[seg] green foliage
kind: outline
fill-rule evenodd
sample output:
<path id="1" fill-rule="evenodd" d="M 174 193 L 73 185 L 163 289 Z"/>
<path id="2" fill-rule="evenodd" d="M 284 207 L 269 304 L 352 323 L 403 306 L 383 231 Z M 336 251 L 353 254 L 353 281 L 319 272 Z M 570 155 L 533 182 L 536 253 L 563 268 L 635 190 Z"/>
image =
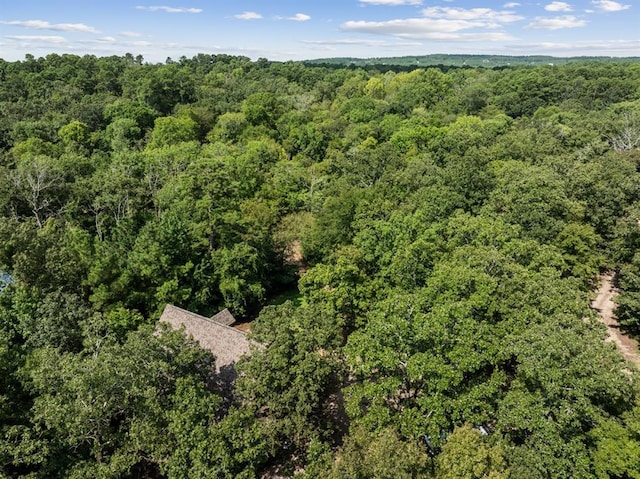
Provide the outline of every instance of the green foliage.
<path id="1" fill-rule="evenodd" d="M 80 351 L 82 346 L 80 331 L 81 324 L 92 314 L 90 310 L 79 297 L 59 290 L 47 294 L 18 286 L 15 291 L 7 292 L 8 295 L 12 293 L 13 306 L 10 315 L 16 318 L 18 333 L 24 338 L 24 346 L 29 350 L 47 346 L 62 351 Z"/>
<path id="2" fill-rule="evenodd" d="M 249 124 L 256 126 L 261 125 L 271 129 L 275 128 L 277 120 L 282 112 L 282 106 L 279 100 L 274 94 L 266 92 L 261 92 L 250 95 L 242 104 L 242 112 Z"/>
<path id="3" fill-rule="evenodd" d="M 255 349 L 251 357 L 244 361 L 240 367 L 241 375 L 238 386 L 238 392 L 244 400 L 251 404 L 261 421 L 263 430 L 267 436 L 272 454 L 288 456 L 304 450 L 313 439 L 327 439 L 337 430 L 339 418 L 329 405 L 337 400 L 335 394 L 342 374 L 338 348 L 342 342 L 343 334 L 341 317 L 331 310 L 307 305 L 295 308 L 290 301 L 282 305 L 266 307 L 254 325 L 252 337 L 263 346 Z"/>
<path id="4" fill-rule="evenodd" d="M 559 248 L 563 253 L 563 257 L 571 275 L 582 279 L 587 282 L 594 278 L 597 274 L 601 265 L 601 257 L 596 251 L 597 245 L 600 241 L 593 228 L 589 225 L 585 225 L 573 223 L 569 223 L 558 235 L 556 239 Z"/>
<path id="5" fill-rule="evenodd" d="M 637 452 L 640 447 L 640 408 L 637 404 L 632 410 L 624 414 L 621 421 L 613 419 L 606 419 L 596 428 L 592 432 L 592 437 L 597 444 L 593 455 L 595 474 L 598 479 L 611 479 L 615 477 L 626 477 L 634 479 L 640 477 L 640 464 Z"/>
<path id="6" fill-rule="evenodd" d="M 212 257 L 214 267 L 219 277 L 219 287 L 224 299 L 225 305 L 240 314 L 245 313 L 249 307 L 260 301 L 264 298 L 264 289 L 260 280 L 261 268 L 259 262 L 259 252 L 248 244 L 244 243 L 235 245 L 231 248 L 218 249 Z"/>
<path id="7" fill-rule="evenodd" d="M 106 129 L 105 133 L 114 151 L 125 151 L 130 148 L 135 140 L 140 138 L 141 131 L 134 119 L 126 118 L 118 118 L 109 124 Z"/>
<path id="8" fill-rule="evenodd" d="M 523 335 L 521 342 L 514 343 L 514 352 L 519 357 L 518 378 L 511 383 L 511 390 L 502 401 L 498 424 L 498 430 L 507 436 L 516 447 L 511 453 L 514 471 L 547 471 L 559 476 L 576 477 L 592 477 L 587 449 L 589 442 L 587 435 L 594 425 L 608 417 L 629 409 L 635 394 L 633 385 L 623 367 L 620 357 L 602 342 L 592 342 L 589 348 L 584 347 L 589 342 L 583 338 L 595 334 L 580 322 L 570 327 L 566 318 L 559 318 L 530 328 Z M 532 477 L 541 477 L 530 472 Z M 541 455 L 536 451 L 547 451 Z"/>
<path id="9" fill-rule="evenodd" d="M 190 117 L 160 117 L 155 120 L 153 129 L 151 135 L 151 140 L 148 147 L 155 148 L 172 145 L 177 143 L 195 140 L 197 135 L 196 131 L 197 125 Z"/>
<path id="10" fill-rule="evenodd" d="M 211 142 L 219 141 L 226 142 L 233 142 L 238 141 L 247 125 L 247 119 L 243 113 L 236 113 L 230 112 L 219 116 L 213 129 L 209 133 L 207 137 Z"/>
<path id="11" fill-rule="evenodd" d="M 176 64 L 170 64 L 162 67 L 147 65 L 138 69 L 129 69 L 125 72 L 124 87 L 124 94 L 131 97 L 144 102 L 154 109 L 164 114 L 169 114 L 178 103 L 189 103 L 195 95 L 195 84 L 194 79 L 187 70 Z"/>
<path id="12" fill-rule="evenodd" d="M 254 477 L 257 469 L 267 458 L 266 440 L 254 416 L 242 409 L 229 411 L 222 421 L 217 421 L 221 398 L 206 390 L 203 384 L 191 379 L 179 378 L 176 382 L 176 390 L 173 396 L 173 409 L 168 412 L 168 432 L 174 439 L 173 444 L 167 444 L 168 462 L 161 467 L 169 477 L 179 479 L 216 477 L 221 478 Z"/>
<path id="13" fill-rule="evenodd" d="M 637 254 L 633 256 L 633 262 L 621 270 L 618 282 L 622 290 L 620 295 L 616 299 L 617 306 L 616 311 L 616 315 L 621 325 L 626 329 L 636 334 L 640 331 L 640 272 L 638 269 L 638 262 L 640 258 Z"/>
<path id="14" fill-rule="evenodd" d="M 68 151 L 81 152 L 88 146 L 89 138 L 89 126 L 82 122 L 76 120 L 62 127 L 58 133 Z"/>
<path id="15" fill-rule="evenodd" d="M 302 238 L 302 244 L 307 256 L 311 259 L 320 259 L 338 247 L 348 242 L 351 236 L 351 225 L 359 197 L 359 192 L 355 189 L 348 189 L 335 196 L 329 196 L 325 201 L 321 211 L 316 216 L 316 221 L 306 236 Z"/>
<path id="16" fill-rule="evenodd" d="M 386 479 L 399 478 L 406 479 L 432 477 L 429 473 L 429 460 L 423 448 L 412 442 L 401 439 L 395 431 L 388 429 L 373 434 L 360 427 L 351 432 L 337 456 L 329 473 L 322 477 L 334 479 L 362 479 L 373 478 Z"/>
<path id="17" fill-rule="evenodd" d="M 442 449 L 442 453 L 437 457 L 437 469 L 436 478 L 441 479 L 505 479 L 509 477 L 509 471 L 500 446 L 491 446 L 483 439 L 478 430 L 473 429 L 471 425 L 467 424 L 461 427 L 456 428 L 448 438 Z"/>
<path id="18" fill-rule="evenodd" d="M 153 126 L 154 120 L 158 115 L 151 106 L 143 102 L 137 102 L 120 98 L 105 106 L 104 115 L 105 119 L 111 122 L 121 119 L 125 119 L 134 120 L 137 126 L 143 131 L 147 130 Z"/>
<path id="19" fill-rule="evenodd" d="M 545 57 L 516 58 L 510 68 L 418 68 L 417 60 L 463 64 L 461 57 L 410 58 L 403 67 L 354 62 L 359 68 L 205 54 L 147 65 L 141 56 L 99 57 L 54 54 L 0 65 L 0 277 L 12 278 L 0 291 L 0 476 L 5 477 L 258 477 L 271 474 L 311 477 L 434 477 L 613 478 L 638 477 L 637 374 L 609 345 L 587 302 L 598 273 L 606 267 L 619 271 L 617 311 L 623 332 L 638 333 L 640 313 L 640 233 L 638 127 L 640 69 L 633 63 L 575 61 L 550 67 Z M 223 392 L 216 390 L 212 358 L 180 333 L 160 332 L 151 325 L 168 302 L 209 316 L 228 306 L 237 318 L 251 323 L 254 352 L 240 362 L 238 381 Z M 505 58 L 468 56 L 468 64 L 499 65 Z M 481 437 L 471 425 L 486 427 L 490 435 Z"/>
<path id="20" fill-rule="evenodd" d="M 148 328 L 129 335 L 123 344 L 113 343 L 103 338 L 88 338 L 95 346 L 84 354 L 60 354 L 49 348 L 43 348 L 34 352 L 28 360 L 23 372 L 32 391 L 37 394 L 33 407 L 33 423 L 48 442 L 49 453 L 41 467 L 56 475 L 68 468 L 70 477 L 79 477 L 83 474 L 117 476 L 152 471 L 160 465 L 162 456 L 169 453 L 165 430 L 167 426 L 166 411 L 171 411 L 176 395 L 184 394 L 184 384 L 202 384 L 213 359 L 204 352 L 175 333 L 164 333 L 160 336 L 154 335 L 152 330 Z M 170 436 L 170 440 L 185 441 L 179 436 Z"/>
<path id="21" fill-rule="evenodd" d="M 357 320 L 369 306 L 374 295 L 370 288 L 366 275 L 360 266 L 362 259 L 359 251 L 352 247 L 346 247 L 337 251 L 334 256 L 335 261 L 331 264 L 320 264 L 311 269 L 302 277 L 299 283 L 300 290 L 306 302 L 331 308 L 342 315 L 347 321 L 347 326 L 351 329 Z"/>
<path id="22" fill-rule="evenodd" d="M 450 81 L 448 77 L 437 69 L 429 69 L 425 70 L 419 69 L 408 73 L 401 73 L 395 76 L 389 85 L 391 108 L 399 113 L 407 114 L 417 107 L 421 107 L 428 108 L 433 106 L 444 99 L 450 90 Z"/>
<path id="23" fill-rule="evenodd" d="M 575 219 L 579 214 L 579 205 L 573 204 L 566 194 L 563 183 L 558 174 L 544 167 L 529 166 L 521 162 L 507 162 L 495 165 L 497 186 L 491 195 L 488 202 L 489 208 L 498 214 L 503 215 L 506 221 L 521 225 L 526 234 L 534 239 L 543 242 L 548 241 L 562 231 L 567 220 Z"/>

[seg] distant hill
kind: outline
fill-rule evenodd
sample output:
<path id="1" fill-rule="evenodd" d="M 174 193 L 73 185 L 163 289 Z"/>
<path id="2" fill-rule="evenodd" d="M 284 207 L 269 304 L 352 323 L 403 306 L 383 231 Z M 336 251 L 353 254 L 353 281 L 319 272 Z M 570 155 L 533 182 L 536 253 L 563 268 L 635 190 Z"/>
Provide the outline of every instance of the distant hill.
<path id="1" fill-rule="evenodd" d="M 304 62 L 308 64 L 318 64 L 348 66 L 350 65 L 363 67 L 375 65 L 414 66 L 434 66 L 439 65 L 461 67 L 483 67 L 490 68 L 510 66 L 521 66 L 530 65 L 534 66 L 545 65 L 559 65 L 578 62 L 592 62 L 619 63 L 640 62 L 640 57 L 611 57 L 603 56 L 591 57 L 587 56 L 577 57 L 529 56 L 486 55 L 448 54 L 430 54 L 432 55 L 415 56 L 360 58 L 345 57 L 316 59 Z"/>

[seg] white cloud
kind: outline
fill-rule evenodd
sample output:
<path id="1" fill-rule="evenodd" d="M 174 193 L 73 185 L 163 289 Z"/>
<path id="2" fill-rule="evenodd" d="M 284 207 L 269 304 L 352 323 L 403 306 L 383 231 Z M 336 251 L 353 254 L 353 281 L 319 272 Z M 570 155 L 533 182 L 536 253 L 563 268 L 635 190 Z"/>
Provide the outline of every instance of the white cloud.
<path id="1" fill-rule="evenodd" d="M 325 45 L 329 46 L 340 45 L 360 45 L 370 47 L 398 47 L 419 46 L 423 44 L 420 42 L 392 42 L 381 40 L 351 39 L 338 39 L 334 40 L 303 40 L 303 43 L 311 45 Z"/>
<path id="2" fill-rule="evenodd" d="M 19 41 L 24 42 L 43 42 L 47 43 L 60 44 L 68 42 L 64 37 L 60 36 L 33 35 L 32 35 L 8 35 L 3 38 L 11 40 Z"/>
<path id="3" fill-rule="evenodd" d="M 175 13 L 188 13 L 193 14 L 202 13 L 204 9 L 196 8 L 187 8 L 164 6 L 136 6 L 136 9 L 146 11 L 156 12 Z"/>
<path id="4" fill-rule="evenodd" d="M 396 36 L 406 38 L 428 38 L 435 33 L 451 33 L 484 25 L 478 22 L 471 22 L 463 20 L 454 21 L 454 20 L 419 18 L 410 18 L 408 19 L 401 19 L 379 22 L 355 21 L 348 21 L 341 26 L 342 30 Z"/>
<path id="5" fill-rule="evenodd" d="M 256 12 L 248 11 L 246 11 L 240 14 L 234 15 L 234 18 L 242 20 L 252 20 L 263 19 L 262 15 Z"/>
<path id="6" fill-rule="evenodd" d="M 521 4 L 517 2 L 508 2 L 503 5 L 503 8 L 508 8 L 506 9 L 513 8 L 520 6 Z"/>
<path id="7" fill-rule="evenodd" d="M 130 38 L 137 38 L 142 37 L 142 34 L 137 32 L 125 31 L 123 31 L 119 33 L 121 34 L 119 35 Z"/>
<path id="8" fill-rule="evenodd" d="M 359 0 L 360 3 L 374 5 L 400 6 L 401 5 L 420 5 L 423 3 L 422 0 Z"/>
<path id="9" fill-rule="evenodd" d="M 549 18 L 541 17 L 537 17 L 529 24 L 524 28 L 535 29 L 556 30 L 570 28 L 583 27 L 587 25 L 587 21 L 572 15 L 562 16 Z"/>
<path id="10" fill-rule="evenodd" d="M 512 36 L 504 32 L 480 32 L 476 33 L 434 33 L 429 38 L 430 40 L 441 41 L 464 42 L 502 42 L 516 39 Z"/>
<path id="11" fill-rule="evenodd" d="M 600 10 L 606 12 L 615 12 L 629 9 L 632 5 L 624 5 L 618 2 L 610 0 L 593 0 L 591 3 Z"/>
<path id="12" fill-rule="evenodd" d="M 545 6 L 545 10 L 553 12 L 570 12 L 573 10 L 571 5 L 565 2 L 558 1 L 554 1 L 549 4 Z"/>
<path id="13" fill-rule="evenodd" d="M 348 31 L 389 35 L 407 39 L 415 39 L 449 41 L 501 41 L 513 39 L 510 35 L 502 32 L 459 33 L 463 30 L 486 25 L 479 22 L 472 22 L 461 20 L 457 21 L 440 19 L 424 19 L 393 20 L 385 22 L 377 22 L 351 21 L 342 25 L 342 29 Z"/>
<path id="14" fill-rule="evenodd" d="M 307 21 L 311 19 L 311 16 L 302 13 L 298 13 L 291 17 L 279 17 L 281 16 L 276 17 L 275 16 L 276 20 L 285 20 L 302 22 Z"/>
<path id="15" fill-rule="evenodd" d="M 466 30 L 483 29 L 498 30 L 505 24 L 516 22 L 525 18 L 508 10 L 495 10 L 488 8 L 476 8 L 468 9 L 453 7 L 429 7 L 422 10 L 423 18 L 408 18 L 377 22 L 363 21 L 349 21 L 341 25 L 342 30 L 365 33 L 387 35 L 408 39 L 423 39 L 443 41 L 503 41 L 513 38 L 506 33 L 499 31 L 481 32 L 462 32 Z"/>
<path id="16" fill-rule="evenodd" d="M 37 20 L 16 21 L 0 21 L 0 24 L 10 25 L 33 29 L 39 29 L 57 31 L 73 32 L 96 33 L 101 33 L 93 27 L 84 24 L 68 23 L 53 24 L 47 21 Z"/>
<path id="17" fill-rule="evenodd" d="M 148 47 L 154 45 L 150 42 L 146 41 L 132 41 L 134 42 L 123 43 L 123 45 L 127 46 L 138 47 Z"/>
<path id="18" fill-rule="evenodd" d="M 121 47 L 134 48 L 149 47 L 154 45 L 153 43 L 146 41 L 126 41 L 118 40 L 112 37 L 105 37 L 101 38 L 86 40 L 80 40 L 76 42 L 79 44 L 86 45 L 108 45 L 112 47 Z"/>
<path id="19" fill-rule="evenodd" d="M 425 17 L 436 18 L 440 18 L 452 20 L 463 20 L 487 22 L 486 26 L 494 26 L 501 23 L 512 23 L 525 18 L 508 10 L 499 11 L 488 8 L 476 8 L 468 9 L 452 7 L 430 7 L 423 10 L 422 12 Z"/>

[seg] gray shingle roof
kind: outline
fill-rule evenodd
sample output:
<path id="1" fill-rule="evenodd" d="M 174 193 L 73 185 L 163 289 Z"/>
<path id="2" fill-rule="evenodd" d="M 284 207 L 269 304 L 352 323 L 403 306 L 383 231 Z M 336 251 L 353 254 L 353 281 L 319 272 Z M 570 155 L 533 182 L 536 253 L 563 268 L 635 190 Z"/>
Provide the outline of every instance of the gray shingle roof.
<path id="1" fill-rule="evenodd" d="M 193 337 L 203 348 L 212 352 L 216 359 L 216 372 L 232 380 L 235 376 L 233 366 L 241 356 L 250 354 L 250 344 L 245 333 L 229 326 L 229 319 L 233 320 L 230 324 L 236 321 L 227 309 L 211 318 L 207 318 L 172 305 L 167 304 L 159 320 L 170 324 L 172 328 L 177 330 L 184 326 L 186 335 Z"/>
<path id="2" fill-rule="evenodd" d="M 236 321 L 235 319 L 228 309 L 224 309 L 212 317 L 211 320 L 225 325 L 229 326 L 233 325 Z"/>

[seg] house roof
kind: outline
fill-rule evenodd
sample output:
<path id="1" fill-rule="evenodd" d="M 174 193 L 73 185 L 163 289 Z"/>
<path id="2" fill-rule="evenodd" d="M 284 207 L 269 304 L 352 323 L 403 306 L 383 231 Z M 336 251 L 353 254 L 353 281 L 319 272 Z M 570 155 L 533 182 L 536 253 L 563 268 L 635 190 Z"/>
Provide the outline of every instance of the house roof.
<path id="1" fill-rule="evenodd" d="M 235 319 L 228 309 L 224 309 L 212 317 L 211 320 L 225 325 L 229 326 L 233 325 L 236 321 Z"/>
<path id="2" fill-rule="evenodd" d="M 170 324 L 172 328 L 177 330 L 184 326 L 185 332 L 199 343 L 201 347 L 212 352 L 216 359 L 216 372 L 232 380 L 235 376 L 233 365 L 244 355 L 250 354 L 250 343 L 245 332 L 232 328 L 227 324 L 230 318 L 234 324 L 235 320 L 230 312 L 226 309 L 211 318 L 207 318 L 172 305 L 167 304 L 159 320 Z"/>

